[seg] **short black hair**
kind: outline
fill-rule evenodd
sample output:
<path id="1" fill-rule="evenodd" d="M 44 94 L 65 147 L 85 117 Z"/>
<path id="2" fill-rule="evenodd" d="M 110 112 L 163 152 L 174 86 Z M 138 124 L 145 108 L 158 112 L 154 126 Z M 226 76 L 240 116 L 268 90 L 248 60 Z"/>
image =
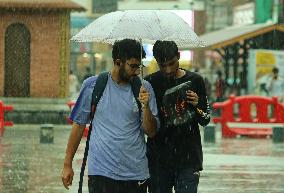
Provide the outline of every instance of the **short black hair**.
<path id="1" fill-rule="evenodd" d="M 279 73 L 279 69 L 276 67 L 275 66 L 272 70 L 272 71 L 274 74 L 278 74 Z"/>
<path id="2" fill-rule="evenodd" d="M 222 77 L 222 71 L 221 70 L 217 70 L 216 75 L 217 73 L 218 77 Z"/>
<path id="3" fill-rule="evenodd" d="M 114 46 L 113 44 L 112 55 L 113 61 L 120 59 L 124 62 L 128 59 L 133 58 L 140 59 L 141 57 L 141 45 L 138 41 L 131 39 L 122 39 L 124 40 L 115 41 Z M 142 58 L 145 58 L 146 54 L 143 47 L 142 48 Z"/>
<path id="4" fill-rule="evenodd" d="M 172 59 L 173 58 L 176 56 L 178 56 L 178 48 L 175 42 L 173 41 L 163 41 L 157 40 L 154 45 L 153 48 L 153 55 L 157 62 L 160 64 Z"/>

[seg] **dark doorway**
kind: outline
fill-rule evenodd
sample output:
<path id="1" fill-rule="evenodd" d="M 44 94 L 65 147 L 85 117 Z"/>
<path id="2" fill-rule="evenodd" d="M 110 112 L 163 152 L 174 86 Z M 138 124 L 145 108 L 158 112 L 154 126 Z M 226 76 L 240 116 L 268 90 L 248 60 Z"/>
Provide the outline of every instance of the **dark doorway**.
<path id="1" fill-rule="evenodd" d="M 5 71 L 4 88 L 4 97 L 30 97 L 30 33 L 28 29 L 25 25 L 18 23 L 9 25 L 5 33 L 5 68 L 4 73 Z"/>

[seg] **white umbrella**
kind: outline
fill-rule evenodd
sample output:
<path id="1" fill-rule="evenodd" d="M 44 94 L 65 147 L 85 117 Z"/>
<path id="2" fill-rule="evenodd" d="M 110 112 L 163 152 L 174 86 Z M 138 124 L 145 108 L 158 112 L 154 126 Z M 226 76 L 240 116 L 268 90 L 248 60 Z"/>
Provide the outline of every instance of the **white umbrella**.
<path id="1" fill-rule="evenodd" d="M 170 11 L 162 10 L 129 10 L 125 11 L 118 11 L 109 13 L 102 16 L 95 20 L 90 24 L 84 28 L 70 40 L 81 42 L 101 42 L 113 44 L 117 40 L 121 40 L 126 38 L 139 40 L 144 43 L 148 43 L 153 44 L 157 40 L 162 40 L 175 41 L 180 48 L 192 48 L 203 47 L 203 43 L 198 37 L 187 22 L 186 22 L 180 17 L 174 13 Z"/>

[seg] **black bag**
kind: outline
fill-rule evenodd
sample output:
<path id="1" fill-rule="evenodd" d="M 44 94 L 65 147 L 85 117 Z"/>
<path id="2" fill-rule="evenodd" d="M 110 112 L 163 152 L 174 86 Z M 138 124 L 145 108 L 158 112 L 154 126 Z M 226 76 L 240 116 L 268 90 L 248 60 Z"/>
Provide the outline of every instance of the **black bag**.
<path id="1" fill-rule="evenodd" d="M 186 102 L 187 101 L 187 97 L 186 93 L 188 90 L 192 90 L 192 81 L 188 81 L 171 88 L 167 90 L 166 91 L 163 97 L 163 108 L 162 110 L 164 114 L 165 120 L 165 125 L 166 127 L 183 125 L 183 124 L 192 122 L 195 116 L 196 112 L 194 106 Z"/>

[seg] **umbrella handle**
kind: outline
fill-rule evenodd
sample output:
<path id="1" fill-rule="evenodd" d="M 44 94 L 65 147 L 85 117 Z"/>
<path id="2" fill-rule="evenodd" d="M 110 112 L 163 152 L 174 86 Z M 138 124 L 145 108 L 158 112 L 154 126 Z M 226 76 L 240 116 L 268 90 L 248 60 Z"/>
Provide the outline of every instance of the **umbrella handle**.
<path id="1" fill-rule="evenodd" d="M 140 72 L 141 76 L 141 79 L 143 79 L 143 65 L 142 56 L 143 50 L 142 52 L 143 48 L 142 39 L 141 38 L 139 39 L 141 47 L 140 51 L 141 53 L 140 57 L 141 61 L 141 70 L 140 68 L 141 72 L 141 74 Z"/>

